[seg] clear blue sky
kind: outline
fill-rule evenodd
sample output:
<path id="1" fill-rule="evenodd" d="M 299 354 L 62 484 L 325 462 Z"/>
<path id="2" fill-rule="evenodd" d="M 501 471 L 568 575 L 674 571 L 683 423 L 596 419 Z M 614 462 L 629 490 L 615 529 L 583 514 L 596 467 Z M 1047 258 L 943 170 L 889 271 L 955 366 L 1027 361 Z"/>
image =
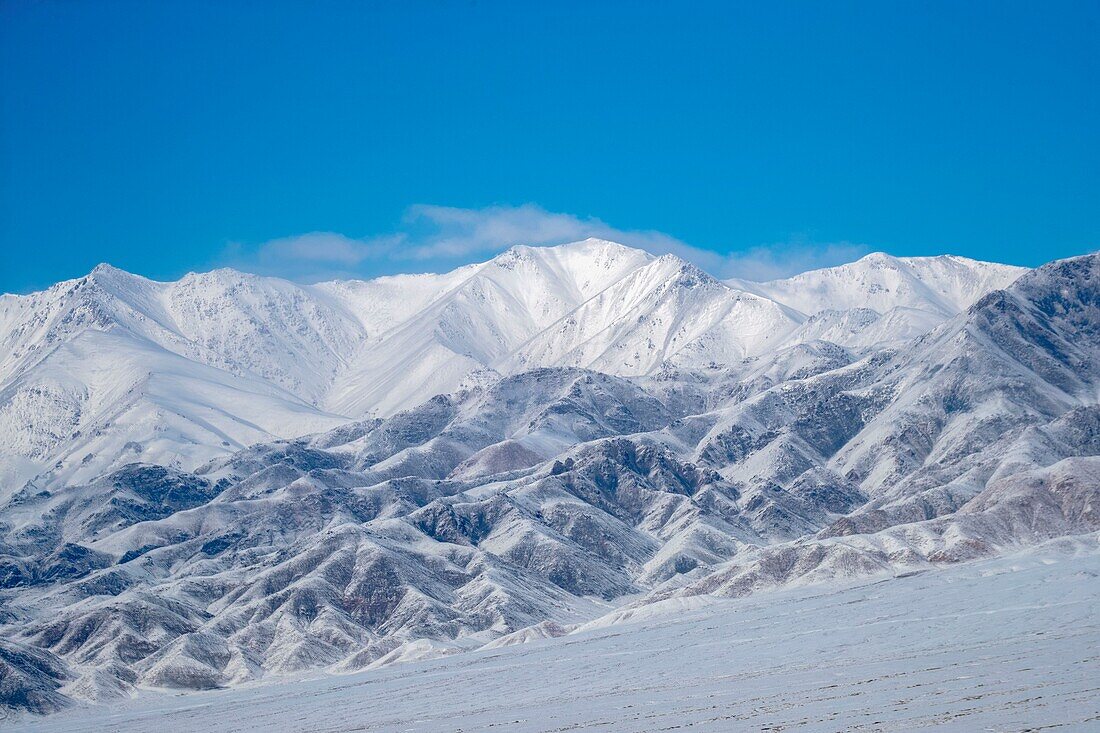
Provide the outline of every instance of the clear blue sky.
<path id="1" fill-rule="evenodd" d="M 725 253 L 770 251 L 814 263 L 817 250 L 848 246 L 907 255 L 946 252 L 1029 265 L 1100 248 L 1100 2 L 804 2 L 790 3 L 408 2 L 0 0 L 0 291 L 22 292 L 85 273 L 100 260 L 159 279 L 230 262 L 307 278 L 310 267 L 366 274 L 447 267 L 497 246 L 493 238 L 525 230 L 493 227 L 524 203 L 536 230 L 551 212 L 624 230 L 662 232 L 694 247 Z M 476 246 L 429 247 L 410 259 L 398 250 L 470 235 L 464 214 L 482 223 Z M 307 262 L 312 240 L 285 239 L 319 230 L 355 251 L 318 249 L 321 264 Z M 456 206 L 446 223 L 410 205 Z"/>

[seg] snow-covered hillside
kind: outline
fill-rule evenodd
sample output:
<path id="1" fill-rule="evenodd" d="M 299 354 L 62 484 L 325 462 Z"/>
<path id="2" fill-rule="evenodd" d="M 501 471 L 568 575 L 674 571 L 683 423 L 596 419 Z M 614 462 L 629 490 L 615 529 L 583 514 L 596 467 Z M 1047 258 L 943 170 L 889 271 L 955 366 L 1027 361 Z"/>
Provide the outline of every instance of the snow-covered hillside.
<path id="1" fill-rule="evenodd" d="M 576 244 L 550 248 L 515 247 L 482 265 L 463 268 L 443 278 L 416 276 L 444 286 L 422 299 L 413 297 L 409 312 L 391 313 L 387 323 L 367 327 L 378 335 L 365 340 L 333 384 L 324 403 L 334 411 L 358 417 L 369 413 L 388 414 L 461 386 L 484 383 L 508 372 L 497 369 L 518 347 L 652 259 L 646 253 L 601 240 L 587 240 Z M 411 277 L 395 282 L 387 277 L 381 287 L 397 289 L 393 294 L 380 295 L 378 281 L 353 285 L 328 283 L 318 287 L 333 293 L 355 293 L 355 305 L 369 298 L 400 302 Z M 378 305 L 359 306 L 360 314 L 378 313 Z M 532 366 L 557 365 L 546 361 Z M 419 292 L 423 279 L 413 287 Z"/>
<path id="2" fill-rule="evenodd" d="M 731 287 L 762 295 L 808 315 L 829 309 L 867 308 L 883 313 L 898 307 L 932 311 L 948 318 L 967 308 L 987 292 L 1005 287 L 1025 272 L 1024 268 L 978 261 L 953 255 L 901 258 L 874 252 L 851 264 L 811 271 L 786 279 L 759 283 L 736 279 L 726 280 Z"/>
<path id="3" fill-rule="evenodd" d="M 899 345 L 964 310 L 988 292 L 1006 287 L 1025 272 L 1024 268 L 977 261 L 956 256 L 898 258 L 882 253 L 873 253 L 853 263 L 804 273 L 787 279 L 758 283 L 735 279 L 725 281 L 731 287 L 760 295 L 812 317 L 794 338 L 799 341 L 820 338 L 848 347 L 864 350 Z"/>
<path id="4" fill-rule="evenodd" d="M 309 400 L 328 381 L 356 336 L 351 319 L 337 307 L 327 307 L 290 283 L 226 271 L 188 276 L 175 283 L 157 283 L 102 265 L 87 276 L 29 296 L 3 296 L 0 305 L 0 493 L 4 497 L 34 476 L 41 486 L 85 480 L 121 464 L 136 461 L 192 467 L 217 455 L 257 442 L 333 427 L 346 419 L 320 409 Z"/>
<path id="5" fill-rule="evenodd" d="M 266 731 L 487 732 L 615 731 L 629 733 L 682 729 L 718 733 L 740 730 L 865 731 L 902 733 L 927 729 L 957 731 L 1092 730 L 1097 720 L 1095 681 L 1099 675 L 1100 620 L 1094 610 L 1100 599 L 1100 556 L 1096 534 L 1059 541 L 1007 557 L 938 571 L 825 588 L 798 589 L 757 598 L 655 607 L 626 619 L 605 618 L 555 638 L 535 635 L 461 655 L 425 659 L 349 675 L 316 679 L 295 679 L 269 686 L 196 693 L 187 697 L 149 692 L 135 700 L 68 711 L 44 720 L 13 726 L 28 733 L 144 732 L 153 728 L 164 733 Z"/>

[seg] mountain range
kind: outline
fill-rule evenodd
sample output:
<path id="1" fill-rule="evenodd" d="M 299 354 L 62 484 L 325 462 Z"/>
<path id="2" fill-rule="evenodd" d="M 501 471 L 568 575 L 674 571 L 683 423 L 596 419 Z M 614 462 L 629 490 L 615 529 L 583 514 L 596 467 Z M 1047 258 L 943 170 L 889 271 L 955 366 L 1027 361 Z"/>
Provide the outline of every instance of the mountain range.
<path id="1" fill-rule="evenodd" d="M 780 587 L 930 569 L 1100 527 L 1100 254 L 1062 260 L 1031 270 L 949 256 L 903 259 L 875 253 L 853 263 L 770 282 L 720 281 L 691 264 L 598 239 L 554 247 L 515 247 L 489 261 L 447 273 L 301 285 L 222 269 L 159 283 L 106 266 L 33 295 L 0 297 L 0 699 L 10 709 L 49 712 L 74 703 L 130 695 L 142 688 L 210 689 L 314 669 L 342 672 L 567 634 L 597 618 L 612 624 L 660 604 L 691 605 L 698 596 L 738 597 Z"/>
<path id="2" fill-rule="evenodd" d="M 959 312 L 986 292 L 1013 281 L 1023 270 L 953 257 L 900 259 L 874 254 L 850 265 L 771 283 L 722 283 L 672 255 L 657 257 L 610 242 L 589 240 L 559 247 L 514 247 L 496 258 L 443 275 L 411 275 L 304 285 L 227 270 L 188 275 L 177 282 L 159 283 L 102 264 L 86 276 L 28 296 L 0 296 L 0 451 L 5 485 L 80 481 L 135 460 L 187 468 L 265 439 L 296 437 L 367 417 L 386 417 L 437 395 L 480 385 L 533 368 L 575 366 L 627 377 L 651 375 L 666 367 L 693 369 L 722 367 L 823 339 L 857 352 L 900 342 Z"/>

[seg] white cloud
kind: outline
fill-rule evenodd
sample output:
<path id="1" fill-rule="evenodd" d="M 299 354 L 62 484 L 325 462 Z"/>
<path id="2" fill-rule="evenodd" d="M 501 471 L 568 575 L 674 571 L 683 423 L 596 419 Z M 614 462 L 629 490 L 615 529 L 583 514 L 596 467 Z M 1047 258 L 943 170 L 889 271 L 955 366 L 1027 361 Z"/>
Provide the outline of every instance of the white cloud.
<path id="1" fill-rule="evenodd" d="M 251 248 L 236 244 L 225 254 L 228 264 L 244 269 L 302 280 L 355 276 L 383 269 L 417 270 L 446 267 L 485 258 L 516 244 L 538 246 L 559 244 L 596 236 L 659 254 L 671 253 L 693 262 L 716 276 L 765 280 L 850 261 L 870 251 L 865 246 L 848 243 L 815 244 L 802 240 L 758 246 L 745 251 L 726 253 L 695 247 L 659 231 L 618 229 L 601 220 L 548 211 L 535 204 L 468 209 L 422 204 L 409 207 L 397 232 L 359 238 L 333 232 L 314 232 L 272 240 Z"/>
<path id="2" fill-rule="evenodd" d="M 415 205 L 408 210 L 404 222 L 412 228 L 429 232 L 421 240 L 411 235 L 409 256 L 417 259 L 456 258 L 495 253 L 515 244 L 537 246 L 558 244 L 596 237 L 647 250 L 655 254 L 674 253 L 685 257 L 715 254 L 694 248 L 671 236 L 657 231 L 618 229 L 596 218 L 582 218 L 570 214 L 549 212 L 533 203 L 519 206 L 494 206 L 481 209 L 467 209 L 429 205 Z"/>
<path id="3" fill-rule="evenodd" d="M 260 258 L 273 263 L 285 261 L 319 262 L 350 267 L 357 266 L 366 260 L 376 258 L 386 252 L 386 242 L 374 239 L 368 240 L 353 239 L 335 232 L 311 232 L 306 234 L 272 240 L 261 246 L 258 251 Z"/>

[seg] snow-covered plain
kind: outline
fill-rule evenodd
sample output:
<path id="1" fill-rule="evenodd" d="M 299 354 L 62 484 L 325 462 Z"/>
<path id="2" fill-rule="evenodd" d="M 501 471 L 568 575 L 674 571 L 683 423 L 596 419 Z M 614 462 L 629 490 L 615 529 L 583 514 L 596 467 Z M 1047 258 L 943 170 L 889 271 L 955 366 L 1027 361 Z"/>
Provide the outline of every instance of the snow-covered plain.
<path id="1" fill-rule="evenodd" d="M 38 722 L 17 723 L 12 730 L 47 732 L 325 731 L 432 732 L 510 731 L 532 733 L 559 731 L 910 731 L 926 729 L 965 731 L 1100 730 L 1100 534 L 1064 538 L 1004 557 L 899 577 L 880 577 L 855 584 L 777 591 L 739 600 L 708 600 L 678 607 L 656 606 L 630 621 L 606 624 L 597 621 L 567 636 L 341 676 L 296 679 L 270 685 L 178 695 L 148 692 L 131 701 L 64 712 Z"/>

